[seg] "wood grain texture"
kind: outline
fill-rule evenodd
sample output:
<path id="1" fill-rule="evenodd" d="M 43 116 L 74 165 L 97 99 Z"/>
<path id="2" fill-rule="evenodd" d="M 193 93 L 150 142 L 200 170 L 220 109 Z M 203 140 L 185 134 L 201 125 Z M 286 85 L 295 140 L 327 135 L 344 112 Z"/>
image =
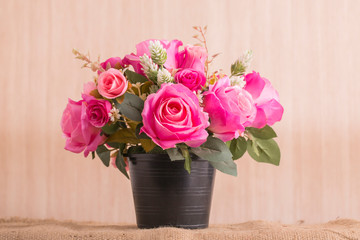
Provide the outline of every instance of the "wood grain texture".
<path id="1" fill-rule="evenodd" d="M 203 0 L 149 1 L 90 1 L 0 0 L 0 101 L 0 218 L 15 216 L 33 218 L 47 218 L 135 223 L 135 217 L 130 184 L 116 169 L 103 167 L 101 162 L 65 151 L 59 123 L 68 98 L 79 99 L 83 84 L 93 78 L 90 71 L 80 69 L 81 63 L 74 59 L 71 50 L 76 48 L 84 52 L 91 51 L 93 58 L 100 54 L 103 59 L 113 56 L 122 56 L 135 50 L 135 43 L 148 38 L 182 39 L 184 43 L 194 43 L 192 25 L 208 25 L 208 45 L 211 53 L 221 52 L 213 66 L 227 70 L 232 62 L 245 50 L 252 49 L 254 53 L 254 60 L 251 67 L 270 79 L 279 92 L 285 111 L 283 121 L 274 126 L 278 133 L 282 156 L 280 167 L 256 163 L 247 156 L 237 161 L 239 176 L 236 178 L 219 173 L 216 182 L 212 208 L 211 223 L 232 223 L 259 219 L 292 223 L 302 220 L 308 223 L 323 222 L 341 217 L 360 219 L 360 162 L 358 155 L 360 144 L 360 80 L 358 71 L 360 66 L 360 0 L 342 0 L 295 1 L 279 0 L 207 1 Z"/>

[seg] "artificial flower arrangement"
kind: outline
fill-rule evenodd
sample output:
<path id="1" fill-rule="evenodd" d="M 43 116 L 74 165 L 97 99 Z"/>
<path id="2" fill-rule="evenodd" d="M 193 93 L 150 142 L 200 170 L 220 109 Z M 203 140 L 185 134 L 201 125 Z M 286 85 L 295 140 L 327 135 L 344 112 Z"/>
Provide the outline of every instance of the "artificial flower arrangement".
<path id="1" fill-rule="evenodd" d="M 208 160 L 211 165 L 222 172 L 236 176 L 237 170 L 234 160 L 239 159 L 247 151 L 251 157 L 257 161 L 279 165 L 280 157 L 279 147 L 273 139 L 277 136 L 271 126 L 282 118 L 283 108 L 279 101 L 279 95 L 268 80 L 256 72 L 246 73 L 252 53 L 247 53 L 232 64 L 229 75 L 220 70 L 210 73 L 209 65 L 218 54 L 209 58 L 205 36 L 206 28 L 194 27 L 199 34 L 194 36 L 201 43 L 184 46 L 180 40 L 147 40 L 136 45 L 136 54 L 132 53 L 123 58 L 117 57 L 111 58 L 101 63 L 91 61 L 89 56 L 74 50 L 75 57 L 86 62 L 83 66 L 92 69 L 96 74 L 94 80 L 85 84 L 81 101 L 74 101 L 70 99 L 62 115 L 61 125 L 66 141 L 65 149 L 77 153 L 84 152 L 85 158 L 91 153 L 95 159 L 95 152 L 106 166 L 112 165 L 117 168 L 128 178 L 126 155 L 138 153 L 149 153 L 168 154 L 172 161 L 184 160 L 184 168 L 191 174 L 192 155 L 196 155 L 202 159 Z"/>

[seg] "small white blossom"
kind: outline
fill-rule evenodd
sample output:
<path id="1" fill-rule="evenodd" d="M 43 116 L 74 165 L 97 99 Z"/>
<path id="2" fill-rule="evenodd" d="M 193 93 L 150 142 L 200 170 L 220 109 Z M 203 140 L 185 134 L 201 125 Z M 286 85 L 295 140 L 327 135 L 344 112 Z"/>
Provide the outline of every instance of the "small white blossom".
<path id="1" fill-rule="evenodd" d="M 174 82 L 174 78 L 172 77 L 170 73 L 167 69 L 163 68 L 164 69 L 159 69 L 157 76 L 157 82 L 160 87 L 162 83 L 169 83 Z"/>
<path id="2" fill-rule="evenodd" d="M 120 119 L 120 117 L 119 110 L 115 107 L 113 107 L 108 114 L 109 118 L 110 116 L 110 121 L 113 122 L 118 121 L 116 120 Z"/>
<path id="3" fill-rule="evenodd" d="M 140 57 L 141 65 L 142 65 L 142 69 L 146 75 L 147 75 L 149 79 L 154 80 L 156 79 L 158 70 L 158 65 L 154 63 L 150 57 L 148 55 L 144 54 L 144 55 Z"/>
<path id="4" fill-rule="evenodd" d="M 240 88 L 244 88 L 246 84 L 246 81 L 244 80 L 244 76 L 232 76 L 230 79 L 232 87 L 233 86 L 239 86 Z"/>
<path id="5" fill-rule="evenodd" d="M 165 49 L 163 47 L 159 40 L 155 40 L 154 42 L 152 41 L 149 42 L 149 50 L 151 54 L 151 58 L 153 61 L 155 63 L 161 66 L 164 65 L 167 59 L 167 53 Z"/>

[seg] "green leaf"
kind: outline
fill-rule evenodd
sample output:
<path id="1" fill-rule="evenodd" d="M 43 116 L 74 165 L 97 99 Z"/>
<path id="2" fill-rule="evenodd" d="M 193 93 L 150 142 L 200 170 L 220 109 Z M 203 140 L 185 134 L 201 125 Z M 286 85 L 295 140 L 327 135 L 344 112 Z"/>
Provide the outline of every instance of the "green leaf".
<path id="1" fill-rule="evenodd" d="M 140 142 L 142 146 L 146 152 L 150 152 L 155 146 L 158 146 L 150 139 L 140 139 Z"/>
<path id="2" fill-rule="evenodd" d="M 146 153 L 142 146 L 132 146 L 131 148 L 130 146 L 128 150 L 127 151 L 128 156 L 130 154 L 141 154 Z"/>
<path id="3" fill-rule="evenodd" d="M 170 149 L 166 149 L 166 151 L 169 156 L 171 160 L 172 161 L 183 160 L 185 159 L 183 155 L 180 153 L 178 148 L 168 148 Z"/>
<path id="4" fill-rule="evenodd" d="M 106 125 L 102 127 L 102 131 L 106 134 L 110 135 L 116 132 L 119 127 L 119 125 L 117 122 L 113 124 L 106 124 Z"/>
<path id="5" fill-rule="evenodd" d="M 252 134 L 254 137 L 262 139 L 269 139 L 277 137 L 276 133 L 275 132 L 270 126 L 266 125 L 265 127 L 258 129 L 260 128 L 257 128 L 249 127 L 245 129 Z"/>
<path id="6" fill-rule="evenodd" d="M 199 147 L 190 149 L 191 152 L 203 159 L 210 161 L 210 164 L 220 171 L 230 175 L 237 176 L 237 170 L 236 165 L 232 159 L 232 155 L 229 149 L 225 143 L 219 139 L 212 137 L 208 137 L 207 141 Z"/>
<path id="7" fill-rule="evenodd" d="M 244 66 L 243 62 L 239 60 L 236 60 L 231 66 L 231 75 L 235 76 L 239 76 L 245 73 L 246 69 L 246 66 Z"/>
<path id="8" fill-rule="evenodd" d="M 182 152 L 182 154 L 185 159 L 184 165 L 185 171 L 186 169 L 189 174 L 191 173 L 191 165 L 192 159 L 191 159 L 189 151 L 187 146 L 181 146 L 180 148 Z"/>
<path id="9" fill-rule="evenodd" d="M 203 159 L 209 160 L 210 161 L 219 162 L 224 160 L 225 159 L 230 159 L 232 162 L 232 155 L 230 151 L 224 142 L 217 138 L 211 137 L 209 137 L 206 142 L 199 147 L 195 148 L 191 148 L 191 152 Z"/>
<path id="10" fill-rule="evenodd" d="M 119 152 L 116 158 L 116 162 L 115 163 L 117 167 L 120 171 L 121 172 L 129 179 L 128 172 L 127 174 L 126 168 L 126 164 L 122 154 Z"/>
<path id="11" fill-rule="evenodd" d="M 148 81 L 144 83 L 143 83 L 140 88 L 142 94 L 143 93 L 150 93 L 150 90 L 151 86 L 155 85 L 152 83 L 154 82 Z"/>
<path id="12" fill-rule="evenodd" d="M 148 153 L 152 153 L 156 154 L 154 153 L 159 154 L 167 154 L 167 152 L 163 149 L 157 145 Z"/>
<path id="13" fill-rule="evenodd" d="M 259 162 L 263 162 L 273 164 L 277 166 L 279 165 L 280 161 L 281 153 L 280 155 L 280 150 L 276 142 L 272 139 L 256 139 L 255 137 L 255 139 L 247 141 L 247 150 L 250 156 L 255 160 Z"/>
<path id="14" fill-rule="evenodd" d="M 235 163 L 231 160 L 233 162 L 227 161 L 217 162 L 209 161 L 210 164 L 216 169 L 222 172 L 233 176 L 237 176 L 237 168 Z"/>
<path id="15" fill-rule="evenodd" d="M 110 162 L 110 153 L 109 149 L 107 149 L 104 145 L 100 145 L 99 147 L 98 145 L 96 152 L 99 157 L 105 166 L 108 167 Z"/>
<path id="16" fill-rule="evenodd" d="M 141 122 L 142 118 L 141 114 L 144 106 L 144 101 L 139 97 L 133 94 L 125 92 L 127 93 L 123 94 L 125 95 L 124 101 L 120 104 L 115 102 L 116 108 L 118 108 L 120 112 L 128 118 L 134 121 L 138 121 Z"/>
<path id="17" fill-rule="evenodd" d="M 127 78 L 130 82 L 134 84 L 138 82 L 143 83 L 147 81 L 148 81 L 148 79 L 142 75 L 139 74 L 130 70 L 126 70 L 124 73 Z"/>
<path id="18" fill-rule="evenodd" d="M 110 136 L 109 137 L 107 140 L 107 142 L 112 143 L 112 142 L 123 143 L 137 144 L 141 142 L 138 140 L 140 139 L 136 138 L 135 134 L 131 129 L 127 128 L 123 129 L 121 129 L 116 132 Z"/>
<path id="19" fill-rule="evenodd" d="M 140 133 L 141 128 L 143 127 L 143 123 L 141 123 L 137 125 L 135 130 L 135 134 L 138 139 L 150 139 L 150 137 L 144 133 L 145 132 Z"/>
<path id="20" fill-rule="evenodd" d="M 91 152 L 92 156 L 92 159 L 96 158 L 95 157 L 95 152 L 93 151 Z"/>
<path id="21" fill-rule="evenodd" d="M 246 139 L 242 137 L 238 137 L 240 138 L 234 139 L 232 140 L 229 148 L 232 154 L 232 159 L 235 160 L 236 160 L 242 157 L 246 151 L 247 150 L 247 146 Z"/>

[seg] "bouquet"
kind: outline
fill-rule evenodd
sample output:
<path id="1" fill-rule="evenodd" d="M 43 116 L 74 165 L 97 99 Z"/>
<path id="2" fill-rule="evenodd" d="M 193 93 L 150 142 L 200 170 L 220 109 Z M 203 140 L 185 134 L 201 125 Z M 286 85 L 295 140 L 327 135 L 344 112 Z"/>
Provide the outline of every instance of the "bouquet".
<path id="1" fill-rule="evenodd" d="M 136 45 L 136 51 L 121 58 L 117 57 L 110 58 L 103 62 L 90 60 L 90 56 L 73 49 L 76 58 L 85 61 L 83 67 L 89 68 L 96 73 L 93 81 L 85 83 L 80 102 L 69 99 L 61 120 L 62 133 L 66 139 L 65 149 L 75 153 L 84 152 L 85 158 L 90 154 L 95 158 L 95 152 L 106 166 L 112 165 L 117 168 L 128 178 L 126 156 L 132 154 L 168 154 L 172 161 L 184 160 L 184 167 L 190 174 L 192 155 L 208 160 L 212 166 L 222 172 L 236 176 L 237 170 L 234 160 L 241 158 L 246 151 L 256 161 L 279 165 L 280 157 L 280 150 L 273 138 L 277 136 L 271 126 L 282 118 L 283 108 L 279 101 L 279 95 L 268 80 L 256 72 L 246 73 L 251 57 L 251 52 L 247 52 L 231 65 L 229 73 L 219 70 L 210 73 L 209 67 L 218 53 L 209 57 L 205 36 L 206 28 L 194 27 L 198 34 L 194 36 L 200 42 L 194 45 L 184 45 L 180 40 L 146 40 Z"/>

